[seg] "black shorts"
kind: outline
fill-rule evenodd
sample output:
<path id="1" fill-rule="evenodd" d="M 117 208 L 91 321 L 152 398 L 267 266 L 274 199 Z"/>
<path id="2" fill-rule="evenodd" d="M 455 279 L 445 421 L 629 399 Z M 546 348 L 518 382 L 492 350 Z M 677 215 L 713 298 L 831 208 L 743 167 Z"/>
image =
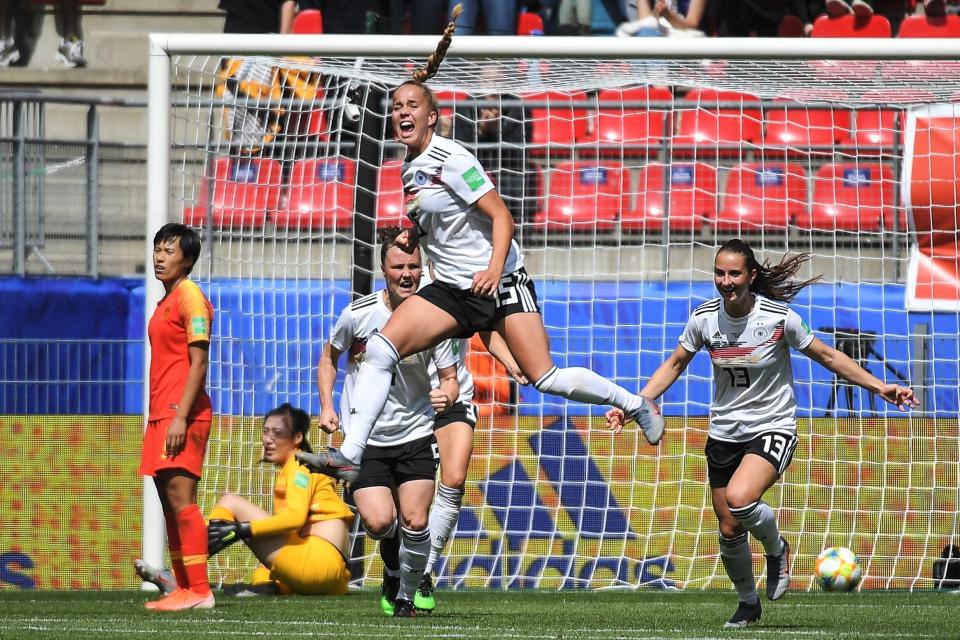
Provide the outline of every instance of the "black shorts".
<path id="1" fill-rule="evenodd" d="M 534 284 L 523 267 L 516 271 L 502 276 L 496 295 L 491 298 L 476 296 L 469 290 L 463 290 L 442 282 L 433 282 L 423 288 L 416 294 L 453 316 L 463 330 L 455 337 L 468 338 L 480 331 L 492 331 L 498 321 L 509 315 L 525 312 L 540 312 Z"/>
<path id="2" fill-rule="evenodd" d="M 439 454 L 435 437 L 432 435 L 398 445 L 381 447 L 368 445 L 364 451 L 357 479 L 351 485 L 351 492 L 355 492 L 359 489 L 370 487 L 385 487 L 394 489 L 409 481 L 422 479 L 435 480 L 439 462 Z"/>
<path id="3" fill-rule="evenodd" d="M 726 487 L 746 454 L 756 454 L 768 461 L 777 471 L 779 476 L 785 472 L 791 461 L 798 439 L 795 433 L 776 431 L 768 431 L 747 442 L 727 442 L 708 437 L 705 449 L 708 466 L 709 481 L 711 488 L 721 488 Z"/>
<path id="4" fill-rule="evenodd" d="M 448 410 L 443 413 L 436 416 L 434 423 L 434 430 L 436 430 L 453 423 L 462 422 L 467 424 L 472 428 L 476 428 L 477 418 L 476 408 L 470 401 L 453 403 Z"/>

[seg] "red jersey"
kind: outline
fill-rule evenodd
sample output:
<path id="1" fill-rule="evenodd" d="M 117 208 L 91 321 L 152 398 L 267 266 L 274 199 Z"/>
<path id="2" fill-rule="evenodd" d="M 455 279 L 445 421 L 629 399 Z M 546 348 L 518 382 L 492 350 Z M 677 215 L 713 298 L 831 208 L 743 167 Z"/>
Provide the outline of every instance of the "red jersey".
<path id="1" fill-rule="evenodd" d="M 184 279 L 158 305 L 148 325 L 148 335 L 151 351 L 149 421 L 175 417 L 184 389 L 190 366 L 188 346 L 195 343 L 209 343 L 214 312 L 212 306 L 198 286 L 190 279 Z M 213 419 L 210 398 L 202 385 L 187 417 L 188 421 Z"/>

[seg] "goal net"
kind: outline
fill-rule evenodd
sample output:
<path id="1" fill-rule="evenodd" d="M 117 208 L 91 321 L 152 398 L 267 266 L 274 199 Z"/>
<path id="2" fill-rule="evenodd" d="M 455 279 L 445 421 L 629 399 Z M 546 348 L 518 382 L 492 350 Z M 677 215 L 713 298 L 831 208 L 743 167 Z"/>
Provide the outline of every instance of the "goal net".
<path id="1" fill-rule="evenodd" d="M 792 548 L 793 588 L 811 589 L 813 560 L 826 546 L 850 546 L 864 562 L 863 588 L 930 588 L 932 562 L 958 534 L 958 311 L 957 264 L 955 98 L 960 49 L 909 41 L 632 41 L 612 39 L 457 38 L 431 85 L 442 104 L 438 134 L 453 137 L 478 154 L 517 221 L 517 236 L 536 287 L 557 365 L 586 366 L 636 392 L 671 351 L 693 308 L 716 295 L 712 280 L 714 252 L 725 239 L 742 237 L 770 262 L 797 251 L 813 255 L 800 277 L 825 276 L 791 305 L 822 339 L 883 380 L 914 385 L 924 404 L 904 415 L 873 395 L 843 383 L 799 353 L 793 357 L 800 441 L 787 473 L 766 495 Z M 207 513 L 224 491 L 240 493 L 270 508 L 273 470 L 260 463 L 259 416 L 285 401 L 319 414 L 315 364 L 337 316 L 351 298 L 381 286 L 374 230 L 403 222 L 402 149 L 390 133 L 388 96 L 434 48 L 437 38 L 332 37 L 314 38 L 155 36 L 151 83 L 151 229 L 169 219 L 196 226 L 205 240 L 195 277 L 216 307 L 209 385 L 217 415 L 202 485 L 201 506 Z M 721 564 L 703 453 L 712 391 L 709 357 L 700 353 L 662 400 L 668 430 L 659 448 L 649 447 L 633 428 L 616 437 L 602 428 L 603 408 L 564 401 L 487 375 L 477 386 L 482 410 L 463 509 L 440 569 L 440 586 L 511 588 L 730 588 Z M 242 580 L 253 565 L 252 556 L 235 547 L 217 557 L 210 574 L 215 581 Z M 361 530 L 353 547 L 356 584 L 379 585 L 381 566 Z M 763 576 L 762 547 L 753 545 L 757 576 Z M 315 429 L 313 445 L 328 443 Z"/>

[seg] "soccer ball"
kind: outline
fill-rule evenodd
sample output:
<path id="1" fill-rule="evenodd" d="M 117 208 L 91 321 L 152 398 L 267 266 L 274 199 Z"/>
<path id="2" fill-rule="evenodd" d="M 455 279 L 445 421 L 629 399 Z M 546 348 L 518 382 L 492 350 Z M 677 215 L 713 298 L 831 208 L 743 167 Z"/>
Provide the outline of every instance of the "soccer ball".
<path id="1" fill-rule="evenodd" d="M 842 547 L 831 547 L 824 550 L 816 559 L 814 570 L 817 581 L 824 590 L 831 591 L 851 591 L 861 582 L 862 572 L 859 560 L 856 554 L 848 548 Z"/>

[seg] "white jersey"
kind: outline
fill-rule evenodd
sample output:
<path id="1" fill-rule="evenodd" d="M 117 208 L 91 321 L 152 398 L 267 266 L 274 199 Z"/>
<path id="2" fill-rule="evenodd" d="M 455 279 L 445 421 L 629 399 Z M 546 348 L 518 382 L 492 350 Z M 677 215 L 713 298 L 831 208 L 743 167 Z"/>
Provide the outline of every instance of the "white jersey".
<path id="1" fill-rule="evenodd" d="M 418 157 L 405 159 L 402 169 L 405 199 L 408 215 L 418 229 L 425 256 L 434 263 L 436 279 L 459 289 L 470 289 L 474 274 L 488 268 L 492 252 L 492 221 L 488 216 L 478 210 L 474 203 L 494 188 L 494 184 L 474 155 L 456 142 L 434 134 L 426 149 Z M 503 271 L 504 276 L 523 267 L 522 257 L 516 241 L 512 241 Z"/>
<path id="2" fill-rule="evenodd" d="M 722 301 L 719 297 L 695 308 L 679 340 L 685 350 L 694 353 L 705 346 L 713 362 L 714 396 L 711 409 L 709 436 L 723 441 L 743 442 L 751 440 L 761 433 L 771 430 L 796 431 L 795 407 L 790 347 L 801 350 L 809 346 L 815 336 L 800 316 L 784 304 L 757 295 L 753 309 L 746 317 L 732 319 L 724 310 Z"/>
<path id="3" fill-rule="evenodd" d="M 407 357 L 400 361 L 395 371 L 393 383 L 385 405 L 368 440 L 368 446 L 393 446 L 432 435 L 435 412 L 428 397 L 432 388 L 430 366 L 441 368 L 453 366 L 458 362 L 448 339 L 435 347 Z M 354 301 L 343 310 L 329 339 L 332 347 L 348 355 L 348 365 L 340 405 L 340 425 L 345 434 L 349 432 L 351 409 L 364 398 L 362 391 L 354 389 L 358 372 L 365 353 L 367 339 L 386 324 L 392 313 L 384 301 L 385 292 L 381 290 Z"/>
<path id="4" fill-rule="evenodd" d="M 457 359 L 457 375 L 460 392 L 457 402 L 464 403 L 472 402 L 474 391 L 474 382 L 465 361 L 469 348 L 469 339 L 450 339 L 451 347 Z M 437 367 L 431 359 L 429 367 L 433 387 L 438 388 L 440 384 Z M 431 282 L 428 265 L 424 265 L 420 286 L 421 289 Z"/>

